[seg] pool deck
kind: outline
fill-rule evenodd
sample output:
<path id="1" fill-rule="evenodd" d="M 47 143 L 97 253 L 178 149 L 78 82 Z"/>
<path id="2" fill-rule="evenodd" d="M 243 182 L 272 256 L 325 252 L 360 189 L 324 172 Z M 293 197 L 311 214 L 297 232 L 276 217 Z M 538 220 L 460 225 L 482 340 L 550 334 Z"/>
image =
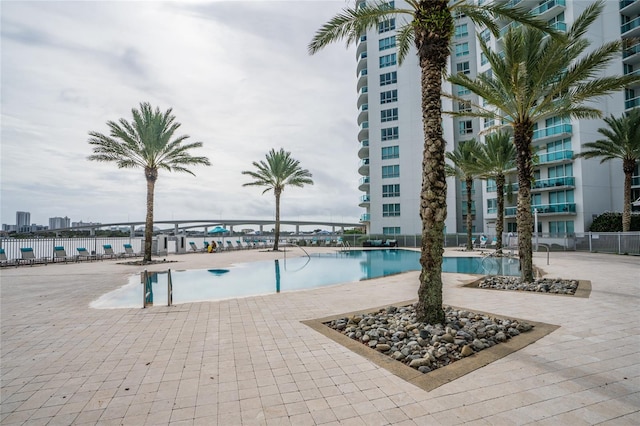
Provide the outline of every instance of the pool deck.
<path id="1" fill-rule="evenodd" d="M 551 254 L 550 265 L 546 265 L 546 253 L 535 253 L 535 264 L 552 277 L 592 280 L 590 298 L 581 298 L 466 288 L 461 286 L 475 276 L 444 273 L 444 302 L 450 305 L 557 325 L 558 329 L 525 348 L 430 391 L 421 390 L 300 322 L 416 298 L 418 272 L 365 281 L 279 294 L 142 309 L 90 309 L 89 302 L 127 282 L 127 277 L 145 268 L 120 264 L 118 260 L 1 269 L 0 273 L 1 425 L 146 425 L 434 425 L 461 424 L 496 425 L 525 424 L 576 425 L 587 424 L 640 425 L 640 257 L 568 252 Z M 149 266 L 148 270 L 215 268 L 248 261 L 282 258 L 283 254 L 250 250 L 226 253 L 169 255 L 176 263 Z M 335 248 L 308 248 L 309 252 L 328 252 Z M 446 255 L 467 255 L 452 248 Z M 290 256 L 302 253 L 291 248 Z"/>

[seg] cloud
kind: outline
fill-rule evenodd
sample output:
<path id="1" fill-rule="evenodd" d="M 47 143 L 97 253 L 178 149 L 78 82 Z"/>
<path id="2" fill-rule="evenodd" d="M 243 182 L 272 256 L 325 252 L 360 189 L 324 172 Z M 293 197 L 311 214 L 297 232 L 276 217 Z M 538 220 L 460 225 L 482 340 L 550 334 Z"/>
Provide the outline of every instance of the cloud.
<path id="1" fill-rule="evenodd" d="M 109 222 L 144 219 L 146 186 L 142 170 L 120 170 L 113 164 L 89 162 L 88 131 L 108 132 L 107 120 L 131 119 L 131 109 L 144 102 L 172 111 L 182 125 L 178 133 L 192 136 L 189 141 L 203 141 L 203 147 L 192 153 L 209 157 L 212 167 L 193 167 L 195 175 L 161 172 L 156 188 L 156 219 L 188 219 L 196 217 L 265 219 L 273 217 L 273 196 L 255 188 L 241 187 L 247 177 L 240 174 L 273 148 L 284 148 L 314 175 L 315 186 L 287 189 L 283 199 L 283 214 L 302 220 L 339 218 L 356 222 L 362 209 L 357 206 L 360 193 L 357 189 L 357 126 L 355 122 L 355 53 L 337 44 L 312 57 L 305 48 L 317 29 L 344 6 L 344 2 L 73 2 L 55 1 L 51 2 L 5 2 L 2 7 L 2 223 L 14 224 L 16 210 L 30 211 L 33 222 L 46 224 L 49 217 L 65 215 L 77 220 Z"/>

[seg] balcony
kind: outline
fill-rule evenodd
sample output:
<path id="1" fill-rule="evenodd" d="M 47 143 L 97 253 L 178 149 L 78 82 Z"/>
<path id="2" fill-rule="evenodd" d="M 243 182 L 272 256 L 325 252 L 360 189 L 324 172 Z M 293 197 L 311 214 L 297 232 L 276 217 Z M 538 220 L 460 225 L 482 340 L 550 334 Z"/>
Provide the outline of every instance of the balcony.
<path id="1" fill-rule="evenodd" d="M 361 159 L 370 157 L 369 156 L 369 141 L 370 140 L 366 139 L 360 142 L 360 147 L 358 153 L 358 157 Z"/>
<path id="2" fill-rule="evenodd" d="M 540 190 L 555 189 L 559 187 L 575 187 L 575 177 L 559 177 L 555 178 L 536 180 L 532 186 L 532 190 Z"/>
<path id="3" fill-rule="evenodd" d="M 632 187 L 635 186 L 640 186 L 640 176 L 632 176 L 632 181 L 631 183 Z"/>
<path id="4" fill-rule="evenodd" d="M 369 194 L 365 194 L 360 197 L 359 207 L 368 207 L 370 204 L 370 198 Z"/>
<path id="5" fill-rule="evenodd" d="M 498 39 L 500 39 L 504 37 L 511 28 L 516 29 L 514 28 L 518 28 L 521 24 L 515 22 L 511 22 L 503 27 L 499 30 L 499 34 Z"/>
<path id="6" fill-rule="evenodd" d="M 358 72 L 357 88 L 358 92 L 362 87 L 364 87 L 368 85 L 368 70 L 369 69 L 365 68 Z"/>
<path id="7" fill-rule="evenodd" d="M 532 214 L 537 208 L 538 215 L 565 215 L 569 214 L 574 215 L 576 212 L 576 203 L 556 203 L 558 204 L 538 205 L 533 205 L 531 208 Z M 505 209 L 505 217 L 511 217 L 516 216 L 517 207 L 509 207 Z"/>
<path id="8" fill-rule="evenodd" d="M 640 33 L 640 16 L 628 22 L 621 26 L 621 34 L 626 38 L 630 37 L 634 37 L 638 35 L 637 33 Z"/>
<path id="9" fill-rule="evenodd" d="M 519 188 L 519 187 L 518 183 L 512 183 L 508 184 L 504 184 L 504 193 L 505 195 L 509 193 L 509 192 L 513 193 L 518 192 Z M 486 192 L 489 193 L 496 193 L 497 191 L 497 185 L 487 185 Z"/>
<path id="10" fill-rule="evenodd" d="M 565 0 L 548 0 L 546 2 L 531 10 L 531 14 L 538 17 L 538 18 L 543 20 L 547 19 L 547 15 L 556 15 L 559 8 L 565 8 L 566 4 L 565 5 Z"/>
<path id="11" fill-rule="evenodd" d="M 361 38 L 360 38 L 357 44 L 356 50 L 356 54 L 357 56 L 361 54 L 362 53 L 366 53 L 367 49 L 366 35 L 363 42 Z"/>
<path id="12" fill-rule="evenodd" d="M 370 222 L 370 214 L 368 213 L 364 213 L 366 214 L 361 214 L 360 218 L 360 222 Z"/>
<path id="13" fill-rule="evenodd" d="M 623 51 L 623 59 L 625 63 L 632 63 L 636 62 L 637 59 L 640 59 L 640 55 L 636 56 L 640 51 L 640 43 L 629 46 L 627 46 Z"/>
<path id="14" fill-rule="evenodd" d="M 369 169 L 370 159 L 368 158 L 363 158 L 365 159 L 361 159 L 359 163 L 359 167 L 358 171 L 360 175 L 365 176 L 369 176 Z"/>
<path id="15" fill-rule="evenodd" d="M 636 0 L 621 0 L 619 3 L 620 14 L 631 17 L 636 16 L 640 13 L 640 3 Z"/>
<path id="16" fill-rule="evenodd" d="M 366 121 L 360 125 L 360 130 L 358 134 L 358 141 L 362 142 L 362 141 L 370 139 L 369 138 L 369 123 L 370 122 Z"/>
<path id="17" fill-rule="evenodd" d="M 568 136 L 572 134 L 572 124 L 564 124 L 562 123 L 541 129 L 534 130 L 533 135 L 533 141 L 537 140 L 560 135 L 564 136 Z"/>
<path id="18" fill-rule="evenodd" d="M 368 124 L 368 117 L 369 119 L 368 110 L 368 104 L 364 104 L 360 107 L 360 111 L 357 117 L 357 123 L 360 127 L 363 123 L 367 122 Z"/>
<path id="19" fill-rule="evenodd" d="M 370 177 L 368 176 L 364 176 L 359 179 L 359 185 L 358 189 L 361 191 L 366 192 L 368 192 L 370 184 Z"/>
<path id="20" fill-rule="evenodd" d="M 541 164 L 551 163 L 558 162 L 565 162 L 569 160 L 572 160 L 573 156 L 573 150 L 563 150 L 561 151 L 557 151 L 538 155 L 538 163 Z"/>
<path id="21" fill-rule="evenodd" d="M 360 108 L 363 104 L 368 103 L 368 87 L 366 86 L 362 86 L 358 91 L 357 107 Z"/>
<path id="22" fill-rule="evenodd" d="M 640 106 L 640 96 L 636 97 L 631 99 L 625 100 L 625 109 L 631 109 Z"/>

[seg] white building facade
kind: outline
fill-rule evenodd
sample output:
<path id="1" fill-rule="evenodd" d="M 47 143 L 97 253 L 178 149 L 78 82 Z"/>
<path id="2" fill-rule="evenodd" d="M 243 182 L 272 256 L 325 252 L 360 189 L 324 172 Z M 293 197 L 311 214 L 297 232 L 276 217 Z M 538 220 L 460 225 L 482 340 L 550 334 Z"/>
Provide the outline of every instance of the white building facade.
<path id="1" fill-rule="evenodd" d="M 359 164 L 362 215 L 361 220 L 372 234 L 401 235 L 420 234 L 419 200 L 424 139 L 420 105 L 420 71 L 414 49 L 409 52 L 401 67 L 397 64 L 396 21 L 389 20 L 363 35 L 356 45 L 357 67 Z M 535 170 L 536 181 L 532 186 L 532 208 L 537 211 L 539 232 L 547 234 L 561 234 L 587 231 L 593 217 L 607 211 L 622 211 L 623 177 L 621 161 L 611 161 L 600 164 L 599 160 L 573 159 L 574 154 L 581 152 L 581 144 L 603 138 L 596 130 L 607 125 L 601 120 L 564 120 L 552 117 L 536 124 L 533 142 L 540 160 Z M 605 11 L 590 28 L 588 34 L 593 49 L 606 42 L 622 38 L 628 39 L 623 55 L 604 72 L 608 75 L 640 72 L 640 44 L 635 40 L 640 34 L 640 0 L 605 1 Z M 491 71 L 479 48 L 477 36 L 483 37 L 492 49 L 501 50 L 501 39 L 482 28 L 477 28 L 466 16 L 456 16 L 451 51 L 450 72 L 463 72 L 472 76 Z M 567 0 L 511 0 L 515 4 L 528 9 L 560 30 L 566 30 L 590 2 Z M 495 233 L 496 211 L 496 190 L 493 182 L 477 180 L 473 188 L 473 232 Z M 483 130 L 494 125 L 474 118 L 453 118 L 444 114 L 443 124 L 447 150 L 452 151 L 462 142 L 474 138 L 483 141 Z M 448 233 L 465 232 L 466 207 L 463 182 L 449 178 L 448 185 L 446 229 Z M 598 100 L 597 106 L 606 115 L 620 116 L 624 111 L 640 105 L 640 87 L 631 87 L 626 90 Z M 505 232 L 516 231 L 515 212 L 517 185 L 513 185 L 513 195 L 506 198 Z M 476 95 L 446 84 L 444 89 L 471 102 L 478 102 Z M 443 98 L 443 110 L 458 110 L 467 106 Z M 632 198 L 640 198 L 640 176 L 636 168 Z M 389 3 L 396 7 L 405 7 L 402 0 Z M 505 33 L 511 22 L 500 22 Z"/>

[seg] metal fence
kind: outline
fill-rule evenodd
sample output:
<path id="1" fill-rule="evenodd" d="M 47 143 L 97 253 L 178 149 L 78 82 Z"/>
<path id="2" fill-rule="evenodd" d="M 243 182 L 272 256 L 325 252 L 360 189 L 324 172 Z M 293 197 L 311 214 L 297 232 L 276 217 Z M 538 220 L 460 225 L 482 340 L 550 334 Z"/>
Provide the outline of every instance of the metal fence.
<path id="1" fill-rule="evenodd" d="M 142 251 L 143 241 L 142 237 L 102 237 L 89 236 L 76 238 L 39 238 L 35 237 L 27 239 L 0 239 L 0 248 L 4 249 L 8 259 L 21 259 L 20 247 L 32 247 L 36 257 L 54 259 L 54 247 L 63 246 L 68 256 L 78 255 L 77 248 L 84 248 L 91 253 L 99 255 L 104 254 L 103 245 L 110 244 L 116 253 L 124 253 L 124 244 L 131 244 L 134 251 L 138 253 Z M 551 251 L 577 251 L 640 255 L 640 232 L 612 233 L 589 232 L 573 234 L 534 234 L 533 241 L 534 250 L 539 245 L 547 245 Z M 338 238 L 351 247 L 362 247 L 364 242 L 368 240 L 386 240 L 391 239 L 397 241 L 397 247 L 421 248 L 421 235 L 396 235 L 392 236 L 377 234 L 368 235 L 356 234 L 339 235 L 323 236 L 317 240 L 319 245 L 337 245 Z M 445 234 L 444 239 L 444 247 L 465 247 L 467 240 L 467 234 Z M 503 236 L 503 248 L 517 249 L 517 234 L 505 234 Z M 168 241 L 167 253 L 177 253 L 175 237 L 170 237 Z M 303 239 L 308 240 L 305 245 L 313 245 L 310 237 L 305 235 L 300 238 L 287 237 L 288 240 L 299 242 Z M 489 247 L 494 235 L 485 234 L 488 240 L 487 248 Z M 477 243 L 481 234 L 474 234 Z M 233 239 L 243 239 L 243 236 L 234 236 Z M 192 236 L 186 240 L 195 240 Z"/>
<path id="2" fill-rule="evenodd" d="M 99 255 L 104 254 L 104 250 L 103 245 L 111 245 L 115 253 L 124 253 L 124 244 L 131 244 L 134 251 L 141 252 L 143 242 L 142 238 L 130 237 L 104 237 L 86 236 L 88 237 L 68 238 L 37 238 L 37 237 L 25 239 L 0 239 L 0 248 L 4 249 L 8 259 L 21 259 L 21 254 L 20 249 L 28 247 L 33 248 L 35 256 L 39 258 L 48 258 L 54 261 L 54 247 L 61 246 L 65 248 L 65 251 L 68 256 L 74 256 L 78 254 L 77 248 L 85 248 L 89 253 Z"/>

